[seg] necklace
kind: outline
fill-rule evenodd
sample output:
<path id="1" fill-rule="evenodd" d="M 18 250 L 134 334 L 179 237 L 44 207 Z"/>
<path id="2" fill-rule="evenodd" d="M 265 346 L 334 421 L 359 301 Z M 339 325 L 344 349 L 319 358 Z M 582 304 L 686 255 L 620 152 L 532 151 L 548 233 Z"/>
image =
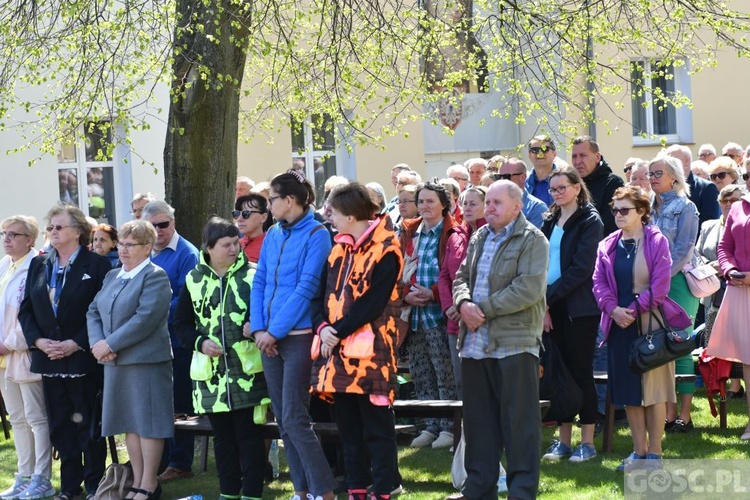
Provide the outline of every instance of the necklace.
<path id="1" fill-rule="evenodd" d="M 625 250 L 627 259 L 629 259 L 633 256 L 636 255 L 638 250 L 639 240 L 631 239 L 626 240 L 622 239 L 619 242 L 620 247 Z"/>

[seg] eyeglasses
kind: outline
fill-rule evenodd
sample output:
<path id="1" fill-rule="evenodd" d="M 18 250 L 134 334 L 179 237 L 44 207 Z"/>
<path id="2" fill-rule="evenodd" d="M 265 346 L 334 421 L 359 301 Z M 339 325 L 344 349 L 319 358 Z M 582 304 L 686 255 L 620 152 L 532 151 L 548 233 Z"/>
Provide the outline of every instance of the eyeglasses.
<path id="1" fill-rule="evenodd" d="M 164 221 L 157 223 L 152 223 L 155 228 L 164 229 L 168 228 L 172 221 L 170 220 L 166 220 L 168 221 Z"/>
<path id="2" fill-rule="evenodd" d="M 734 160 L 737 160 L 735 159 L 741 156 L 739 155 L 730 153 L 726 153 L 721 156 L 723 156 L 728 157 Z"/>
<path id="3" fill-rule="evenodd" d="M 635 207 L 631 207 L 615 208 L 614 207 L 610 209 L 614 217 L 618 214 L 618 213 L 623 216 L 627 216 L 631 210 L 636 210 L 636 208 Z"/>
<path id="4" fill-rule="evenodd" d="M 72 226 L 54 225 L 49 225 L 46 227 L 46 231 L 48 232 L 52 232 L 54 230 L 59 232 L 60 231 L 65 228 L 71 227 Z"/>
<path id="5" fill-rule="evenodd" d="M 713 181 L 717 179 L 722 180 L 724 180 L 728 174 L 728 172 L 719 172 L 717 173 L 713 173 L 709 175 L 711 181 L 712 180 Z"/>
<path id="6" fill-rule="evenodd" d="M 630 172 L 633 168 L 633 166 L 632 165 L 628 165 L 624 167 L 624 173 L 626 173 Z"/>
<path id="7" fill-rule="evenodd" d="M 701 158 L 702 158 L 706 157 L 711 156 L 716 154 L 709 152 L 700 152 L 698 156 Z"/>
<path id="8" fill-rule="evenodd" d="M 662 170 L 655 170 L 657 171 L 649 172 L 646 174 L 648 178 L 654 178 L 658 179 L 662 177 L 664 173 L 664 171 Z"/>
<path id="9" fill-rule="evenodd" d="M 750 173 L 743 173 L 742 176 L 742 178 L 744 181 L 748 181 L 746 180 L 750 179 Z"/>
<path id="10" fill-rule="evenodd" d="M 734 203 L 735 202 L 740 201 L 740 198 L 728 198 L 730 199 L 726 199 L 720 200 L 720 204 L 726 205 L 730 205 Z"/>
<path id="11" fill-rule="evenodd" d="M 493 178 L 496 180 L 511 180 L 512 177 L 517 176 L 524 175 L 525 171 L 521 173 L 503 174 L 493 174 Z"/>
<path id="12" fill-rule="evenodd" d="M 269 196 L 269 203 L 271 203 L 272 204 L 275 200 L 280 198 L 284 198 L 284 196 L 283 196 L 277 195 L 279 196 Z M 396 185 L 404 185 L 400 183 L 399 183 Z"/>
<path id="13" fill-rule="evenodd" d="M 116 245 L 119 251 L 120 250 L 126 249 L 129 253 L 134 247 L 139 246 L 143 246 L 147 244 L 145 243 L 122 243 L 118 242 Z"/>
<path id="14" fill-rule="evenodd" d="M 454 180 L 459 181 L 467 181 L 469 180 L 468 176 L 467 178 L 461 177 L 452 177 Z M 402 183 L 398 183 L 396 184 L 400 184 Z"/>
<path id="15" fill-rule="evenodd" d="M 537 146 L 529 147 L 528 149 L 529 153 L 533 154 L 534 155 L 545 154 L 549 151 L 555 149 L 548 145 L 546 146 Z"/>
<path id="16" fill-rule="evenodd" d="M 135 215 L 139 215 L 143 212 L 143 208 L 138 208 L 140 209 L 131 209 L 130 214 Z"/>
<path id="17" fill-rule="evenodd" d="M 415 201 L 413 200 L 403 200 L 399 199 L 397 202 L 397 204 L 402 205 L 402 204 L 415 203 Z"/>
<path id="18" fill-rule="evenodd" d="M 553 195 L 558 193 L 562 195 L 566 192 L 567 187 L 569 187 L 573 185 L 571 184 L 567 185 L 563 185 L 557 188 L 549 188 L 548 191 L 550 195 Z"/>
<path id="19" fill-rule="evenodd" d="M 13 240 L 14 239 L 18 236 L 29 236 L 28 234 L 22 233 L 16 233 L 11 231 L 5 232 L 7 231 L 4 231 L 0 232 L 0 239 L 9 239 Z"/>
<path id="20" fill-rule="evenodd" d="M 240 216 L 244 219 L 249 219 L 251 215 L 255 213 L 260 214 L 264 213 L 263 212 L 256 210 L 245 210 L 241 211 L 237 210 L 233 210 L 235 211 L 232 211 L 232 216 L 235 220 L 240 218 Z"/>

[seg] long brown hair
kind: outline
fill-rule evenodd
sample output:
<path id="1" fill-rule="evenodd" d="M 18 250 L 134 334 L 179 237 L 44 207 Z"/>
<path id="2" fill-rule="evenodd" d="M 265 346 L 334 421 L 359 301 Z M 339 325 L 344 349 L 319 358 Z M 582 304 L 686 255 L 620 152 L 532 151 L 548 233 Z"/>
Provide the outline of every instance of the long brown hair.
<path id="1" fill-rule="evenodd" d="M 579 207 L 589 203 L 591 196 L 586 186 L 577 170 L 571 166 L 564 166 L 554 170 L 548 178 L 548 183 L 551 185 L 552 178 L 563 176 L 567 178 L 572 185 L 580 185 L 581 188 L 576 198 L 576 202 Z M 554 203 L 549 206 L 549 210 L 545 213 L 545 217 L 549 219 L 557 217 L 561 211 L 560 207 Z"/>

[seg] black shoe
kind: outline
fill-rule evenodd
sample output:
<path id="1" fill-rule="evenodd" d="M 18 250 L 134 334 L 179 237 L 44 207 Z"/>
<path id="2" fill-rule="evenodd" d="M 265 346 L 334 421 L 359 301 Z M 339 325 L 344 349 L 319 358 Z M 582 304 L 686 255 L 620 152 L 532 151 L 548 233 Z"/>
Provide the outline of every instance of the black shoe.
<path id="1" fill-rule="evenodd" d="M 665 418 L 665 423 L 664 430 L 667 432 L 671 432 L 675 430 L 676 422 L 677 420 L 670 421 L 666 419 Z"/>
<path id="2" fill-rule="evenodd" d="M 744 397 L 745 395 L 745 391 L 744 387 L 741 386 L 739 390 L 740 391 L 728 391 L 726 395 L 727 399 L 739 399 Z"/>
<path id="3" fill-rule="evenodd" d="M 690 431 L 694 429 L 694 424 L 692 419 L 686 423 L 683 419 L 677 418 L 674 423 L 674 427 L 673 432 L 680 432 L 685 433 Z"/>

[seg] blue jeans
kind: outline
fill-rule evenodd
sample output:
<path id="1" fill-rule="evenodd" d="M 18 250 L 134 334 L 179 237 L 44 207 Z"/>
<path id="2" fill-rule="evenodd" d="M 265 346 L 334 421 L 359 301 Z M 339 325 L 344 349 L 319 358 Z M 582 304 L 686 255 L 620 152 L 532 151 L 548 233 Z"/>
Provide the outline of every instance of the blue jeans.
<path id="1" fill-rule="evenodd" d="M 291 478 L 295 491 L 300 492 L 310 491 L 315 497 L 333 490 L 333 476 L 329 465 L 313 430 L 308 410 L 310 399 L 310 379 L 312 364 L 310 353 L 313 338 L 312 334 L 286 336 L 277 342 L 278 356 L 272 357 L 261 355 L 269 393 L 281 436 L 283 440 Z"/>

